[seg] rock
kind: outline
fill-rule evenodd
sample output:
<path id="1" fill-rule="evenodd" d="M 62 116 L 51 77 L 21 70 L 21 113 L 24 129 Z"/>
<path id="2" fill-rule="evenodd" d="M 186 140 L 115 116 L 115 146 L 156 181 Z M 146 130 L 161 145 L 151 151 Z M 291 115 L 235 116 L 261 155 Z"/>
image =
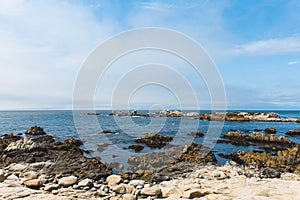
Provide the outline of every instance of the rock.
<path id="1" fill-rule="evenodd" d="M 144 186 L 145 182 L 144 180 L 131 180 L 129 183 L 129 185 L 131 185 L 135 187 L 140 186 Z"/>
<path id="2" fill-rule="evenodd" d="M 184 116 L 189 117 L 199 117 L 199 113 L 197 112 L 186 112 L 188 113 L 184 114 Z"/>
<path id="3" fill-rule="evenodd" d="M 5 179 L 9 180 L 14 181 L 19 181 L 19 179 L 16 175 L 12 174 L 10 175 Z"/>
<path id="4" fill-rule="evenodd" d="M 263 131 L 266 133 L 271 134 L 275 134 L 277 131 L 275 127 L 270 127 L 272 128 L 267 128 Z"/>
<path id="5" fill-rule="evenodd" d="M 204 135 L 205 134 L 200 131 L 195 131 L 197 132 L 192 132 L 187 135 L 190 135 L 196 137 L 203 137 Z"/>
<path id="6" fill-rule="evenodd" d="M 59 185 L 57 184 L 48 184 L 50 185 L 46 185 L 44 188 L 45 191 L 51 191 L 59 188 Z"/>
<path id="7" fill-rule="evenodd" d="M 300 135 L 300 129 L 296 129 L 298 130 L 290 130 L 287 132 L 285 133 L 290 136 L 295 136 Z"/>
<path id="8" fill-rule="evenodd" d="M 62 186 L 66 187 L 74 185 L 77 181 L 77 177 L 72 175 L 73 176 L 64 177 L 59 179 L 58 183 L 61 187 Z"/>
<path id="9" fill-rule="evenodd" d="M 58 190 L 54 189 L 53 191 L 52 189 L 52 194 L 56 195 L 60 192 Z"/>
<path id="10" fill-rule="evenodd" d="M 5 149 L 4 152 L 17 151 L 15 150 L 25 151 L 29 151 L 33 149 L 37 148 L 37 144 L 30 138 L 23 138 L 15 142 L 10 143 Z"/>
<path id="11" fill-rule="evenodd" d="M 128 146 L 129 149 L 133 149 L 137 152 L 141 151 L 145 148 L 141 145 L 139 144 L 136 144 Z"/>
<path id="12" fill-rule="evenodd" d="M 140 143 L 146 144 L 148 147 L 153 148 L 161 148 L 167 145 L 167 143 L 173 140 L 173 138 L 171 137 L 166 136 L 162 136 L 156 133 L 146 133 L 140 138 L 135 140 L 135 142 Z"/>
<path id="13" fill-rule="evenodd" d="M 136 200 L 137 198 L 135 195 L 131 194 L 124 194 L 122 197 L 123 200 Z"/>
<path id="14" fill-rule="evenodd" d="M 67 145 L 72 145 L 79 146 L 83 145 L 83 142 L 81 140 L 69 137 L 65 139 L 64 143 Z"/>
<path id="15" fill-rule="evenodd" d="M 108 130 L 104 130 L 100 132 L 102 133 L 107 134 L 112 134 L 116 133 L 112 131 L 107 129 Z"/>
<path id="16" fill-rule="evenodd" d="M 117 175 L 111 175 L 107 177 L 106 181 L 110 187 L 112 187 L 116 185 L 122 181 L 122 180 L 121 176 Z"/>
<path id="17" fill-rule="evenodd" d="M 10 166 L 10 169 L 17 172 L 23 171 L 27 168 L 29 164 L 25 163 L 27 164 L 19 163 L 17 164 L 13 164 L 15 165 Z"/>
<path id="18" fill-rule="evenodd" d="M 133 190 L 133 186 L 132 186 L 125 184 L 120 184 L 118 185 L 117 185 L 113 187 L 112 186 L 112 191 L 116 192 L 118 194 L 122 194 L 131 193 Z"/>
<path id="19" fill-rule="evenodd" d="M 200 189 L 192 189 L 194 190 L 187 191 L 186 194 L 185 193 L 183 197 L 189 199 L 200 198 L 205 196 L 209 194 L 210 193 L 206 190 Z"/>
<path id="20" fill-rule="evenodd" d="M 7 174 L 5 173 L 3 169 L 0 169 L 0 183 L 1 183 L 7 178 Z"/>
<path id="21" fill-rule="evenodd" d="M 25 133 L 25 134 L 32 135 L 46 135 L 46 132 L 45 134 L 44 129 L 38 126 L 36 126 L 29 128 Z"/>
<path id="22" fill-rule="evenodd" d="M 143 195 L 150 196 L 160 196 L 162 193 L 161 189 L 157 186 L 151 186 L 153 187 L 144 188 L 141 190 L 141 194 Z"/>
<path id="23" fill-rule="evenodd" d="M 300 118 L 299 118 L 295 121 L 298 123 L 300 123 Z"/>
<path id="24" fill-rule="evenodd" d="M 47 135 L 34 138 L 22 138 L 15 136 L 5 137 L 5 139 L 0 138 L 0 149 L 4 150 L 0 162 L 2 166 L 11 166 L 14 170 L 22 172 L 30 171 L 34 171 L 45 174 L 53 177 L 57 174 L 64 174 L 64 176 L 74 175 L 81 180 L 88 178 L 95 180 L 100 180 L 101 178 L 105 178 L 112 173 L 112 170 L 106 165 L 102 163 L 96 158 L 88 158 L 84 156 L 84 151 L 79 146 L 83 143 L 78 139 L 68 138 L 63 142 L 56 141 L 52 136 Z M 5 145 L 1 145 L 4 139 L 5 141 Z M 32 163 L 30 164 L 22 164 L 24 163 Z M 54 162 L 48 162 L 50 161 L 56 161 Z M 18 163 L 20 164 L 13 164 Z"/>
<path id="25" fill-rule="evenodd" d="M 30 180 L 24 181 L 24 185 L 30 188 L 37 189 L 41 187 L 42 185 L 41 181 L 38 179 L 34 179 Z"/>
<path id="26" fill-rule="evenodd" d="M 81 187 L 92 186 L 93 184 L 93 180 L 92 180 L 88 178 L 87 178 L 83 180 L 78 183 L 78 186 Z"/>
<path id="27" fill-rule="evenodd" d="M 34 171 L 27 171 L 29 172 L 25 172 L 23 175 L 24 178 L 31 179 L 37 179 L 38 177 L 38 173 Z"/>

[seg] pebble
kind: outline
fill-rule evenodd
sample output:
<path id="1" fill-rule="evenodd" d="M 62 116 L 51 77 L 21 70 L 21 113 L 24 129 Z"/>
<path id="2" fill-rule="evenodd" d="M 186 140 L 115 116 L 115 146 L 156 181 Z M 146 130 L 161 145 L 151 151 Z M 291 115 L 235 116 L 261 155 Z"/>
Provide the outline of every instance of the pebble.
<path id="1" fill-rule="evenodd" d="M 80 187 L 84 187 L 93 185 L 93 180 L 92 180 L 88 178 L 87 178 L 83 180 L 78 183 L 79 188 Z"/>
<path id="2" fill-rule="evenodd" d="M 33 180 L 28 180 L 24 181 L 24 185 L 30 188 L 32 188 L 36 189 L 41 187 L 42 185 L 41 181 L 38 179 L 31 179 Z"/>
<path id="3" fill-rule="evenodd" d="M 161 195 L 162 191 L 161 190 L 158 186 L 153 186 L 151 187 L 144 188 L 141 190 L 141 194 L 143 195 L 150 196 L 157 196 Z"/>
<path id="4" fill-rule="evenodd" d="M 59 188 L 59 185 L 57 184 L 49 184 L 51 185 L 46 185 L 44 188 L 45 191 L 51 191 Z"/>

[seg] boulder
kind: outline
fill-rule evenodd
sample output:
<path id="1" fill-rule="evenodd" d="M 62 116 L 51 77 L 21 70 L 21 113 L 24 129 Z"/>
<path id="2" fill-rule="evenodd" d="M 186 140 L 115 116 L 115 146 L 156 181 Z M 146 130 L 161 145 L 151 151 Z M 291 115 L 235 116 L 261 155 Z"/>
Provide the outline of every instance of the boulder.
<path id="1" fill-rule="evenodd" d="M 272 128 L 267 128 L 263 131 L 266 133 L 271 134 L 275 134 L 277 131 L 275 127 L 270 127 Z"/>
<path id="2" fill-rule="evenodd" d="M 130 149 L 132 149 L 136 151 L 137 152 L 141 151 L 145 148 L 141 145 L 139 144 L 134 144 L 127 147 Z"/>
<path id="3" fill-rule="evenodd" d="M 107 177 L 106 180 L 106 181 L 110 187 L 112 187 L 118 184 L 122 181 L 122 179 L 120 175 L 111 175 Z"/>
<path id="4" fill-rule="evenodd" d="M 42 128 L 38 126 L 34 126 L 28 129 L 27 130 L 25 133 L 25 134 L 32 135 L 46 135 L 46 134 L 43 128 Z"/>
<path id="5" fill-rule="evenodd" d="M 78 186 L 81 187 L 87 187 L 88 185 L 88 187 L 93 185 L 93 180 L 88 178 L 87 178 L 83 180 L 78 183 Z"/>
<path id="6" fill-rule="evenodd" d="M 66 187 L 74 185 L 77 181 L 78 178 L 77 177 L 72 175 L 73 176 L 64 177 L 59 179 L 58 183 L 61 187 L 62 186 Z"/>
<path id="7" fill-rule="evenodd" d="M 150 196 L 160 196 L 162 193 L 161 189 L 157 186 L 151 186 L 153 187 L 144 188 L 141 190 L 141 194 L 143 195 Z"/>
<path id="8" fill-rule="evenodd" d="M 162 148 L 167 145 L 167 143 L 173 140 L 173 138 L 172 137 L 164 136 L 160 135 L 156 133 L 146 133 L 140 138 L 135 140 L 135 142 L 140 143 L 146 144 L 148 147 L 153 148 Z"/>
<path id="9" fill-rule="evenodd" d="M 42 182 L 38 179 L 31 179 L 33 180 L 28 180 L 24 181 L 24 185 L 30 188 L 37 189 L 41 187 L 42 186 Z"/>

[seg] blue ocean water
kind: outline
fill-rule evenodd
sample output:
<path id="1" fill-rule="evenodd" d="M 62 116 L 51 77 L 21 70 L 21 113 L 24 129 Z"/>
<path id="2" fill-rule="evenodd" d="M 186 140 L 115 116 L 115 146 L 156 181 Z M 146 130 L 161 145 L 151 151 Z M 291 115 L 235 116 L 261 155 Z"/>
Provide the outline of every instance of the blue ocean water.
<path id="1" fill-rule="evenodd" d="M 229 153 L 238 150 L 243 150 L 260 149 L 260 146 L 250 146 L 246 147 L 236 146 L 229 144 L 216 143 L 218 135 L 206 135 L 202 138 L 198 138 L 188 135 L 188 133 L 198 130 L 204 133 L 207 132 L 211 122 L 207 121 L 201 121 L 190 118 L 133 117 L 124 117 L 108 116 L 111 111 L 103 110 L 97 111 L 98 115 L 87 115 L 87 111 L 77 111 L 74 119 L 73 111 L 59 110 L 53 110 L 49 111 L 0 111 L 0 135 L 8 133 L 24 133 L 30 126 L 40 126 L 44 128 L 47 133 L 54 136 L 59 140 L 63 140 L 68 137 L 80 138 L 85 142 L 83 147 L 91 151 L 91 156 L 97 156 L 106 162 L 118 161 L 116 162 L 126 163 L 128 156 L 133 155 L 137 155 L 154 151 L 160 151 L 162 150 L 146 148 L 138 154 L 127 148 L 129 145 L 134 144 L 134 140 L 140 137 L 146 132 L 158 132 L 162 135 L 171 136 L 175 138 L 171 145 L 181 145 L 193 141 L 210 146 L 216 154 L 221 153 Z M 225 122 L 221 130 L 221 136 L 231 130 L 239 130 L 251 133 L 255 129 L 259 129 L 263 130 L 269 127 L 275 127 L 277 130 L 276 136 L 285 135 L 288 130 L 295 129 L 300 129 L 300 123 L 290 122 Z M 300 111 L 275 111 L 283 117 L 287 117 L 300 118 Z M 103 134 L 99 133 L 101 129 L 108 129 L 116 133 L 114 134 Z M 296 143 L 300 143 L 300 137 L 294 137 L 286 136 Z M 225 160 L 217 156 L 219 162 L 224 164 Z M 257 112 L 272 112 L 265 110 L 261 110 Z M 106 146 L 100 150 L 98 148 L 106 144 Z M 77 123 L 73 122 L 76 117 Z M 208 111 L 200 111 L 204 113 Z"/>

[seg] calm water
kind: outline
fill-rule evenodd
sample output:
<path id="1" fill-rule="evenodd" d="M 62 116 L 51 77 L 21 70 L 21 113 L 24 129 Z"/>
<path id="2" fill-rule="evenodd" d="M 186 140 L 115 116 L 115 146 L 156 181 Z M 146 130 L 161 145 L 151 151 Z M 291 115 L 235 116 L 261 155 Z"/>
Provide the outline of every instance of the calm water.
<path id="1" fill-rule="evenodd" d="M 0 111 L 0 135 L 8 133 L 24 133 L 30 127 L 35 125 L 43 127 L 48 134 L 55 136 L 58 140 L 63 140 L 67 137 L 74 137 L 82 139 L 85 143 L 85 149 L 92 150 L 91 156 L 99 156 L 105 162 L 110 162 L 114 161 L 126 164 L 128 156 L 135 154 L 141 154 L 153 151 L 161 151 L 159 150 L 153 150 L 146 148 L 139 153 L 126 149 L 130 144 L 134 144 L 134 140 L 140 137 L 146 132 L 158 132 L 163 135 L 174 136 L 174 141 L 170 144 L 178 145 L 193 141 L 212 147 L 215 153 L 225 153 L 234 152 L 239 149 L 244 150 L 259 149 L 259 146 L 242 147 L 226 144 L 215 144 L 215 141 L 218 136 L 213 134 L 209 137 L 199 138 L 195 138 L 187 134 L 197 130 L 206 133 L 211 122 L 196 120 L 192 118 L 157 118 L 140 117 L 136 118 L 126 117 L 116 117 L 107 115 L 112 111 L 97 111 L 100 115 L 95 116 L 87 115 L 85 111 L 78 111 L 74 118 L 72 111 Z M 276 127 L 277 131 L 276 135 L 284 135 L 290 129 L 300 129 L 300 123 L 278 122 L 225 122 L 223 129 L 221 131 L 221 136 L 231 130 L 252 131 L 255 129 L 264 129 L 268 127 Z M 275 111 L 283 117 L 289 117 L 300 118 L 300 111 Z M 103 129 L 108 129 L 117 133 L 115 134 L 106 135 L 98 133 Z M 108 144 L 102 152 L 98 152 L 98 147 L 104 144 Z M 300 143 L 300 137 L 288 137 L 297 143 Z M 217 156 L 219 163 L 226 161 Z M 218 128 L 216 123 L 213 128 L 215 132 Z M 268 111 L 259 111 L 262 112 L 270 112 Z"/>

